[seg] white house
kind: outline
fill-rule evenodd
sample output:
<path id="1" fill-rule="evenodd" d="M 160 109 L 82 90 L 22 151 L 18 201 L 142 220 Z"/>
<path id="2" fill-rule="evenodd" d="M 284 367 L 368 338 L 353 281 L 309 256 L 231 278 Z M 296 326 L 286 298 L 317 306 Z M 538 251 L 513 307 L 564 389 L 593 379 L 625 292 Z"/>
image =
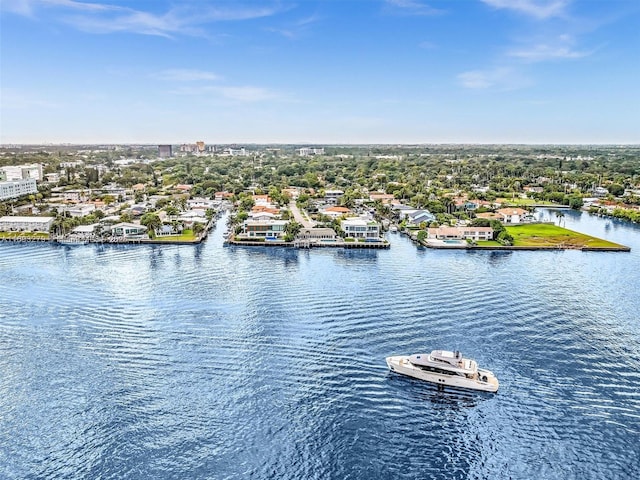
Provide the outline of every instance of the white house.
<path id="1" fill-rule="evenodd" d="M 273 240 L 284 237 L 286 225 L 290 222 L 283 220 L 246 220 L 243 224 L 243 236 L 247 238 L 264 238 Z"/>
<path id="2" fill-rule="evenodd" d="M 142 225 L 122 222 L 111 226 L 111 231 L 112 235 L 119 237 L 128 238 L 142 238 L 146 236 L 147 227 Z"/>
<path id="3" fill-rule="evenodd" d="M 499 215 L 502 222 L 508 224 L 515 224 L 524 223 L 532 221 L 533 217 L 525 210 L 521 208 L 504 208 L 496 211 L 495 213 Z"/>
<path id="4" fill-rule="evenodd" d="M 332 228 L 302 228 L 299 232 L 296 238 L 300 240 L 336 240 L 337 236 L 335 232 Z"/>
<path id="5" fill-rule="evenodd" d="M 317 148 L 309 147 L 303 147 L 297 150 L 300 156 L 320 155 L 324 155 L 324 147 Z"/>
<path id="6" fill-rule="evenodd" d="M 339 199 L 344 195 L 344 191 L 340 190 L 326 190 L 325 193 L 325 202 L 330 205 L 336 205 L 339 203 Z"/>
<path id="7" fill-rule="evenodd" d="M 77 204 L 79 205 L 62 206 L 58 207 L 59 212 L 66 212 L 72 217 L 82 217 L 90 214 L 96 210 L 96 206 L 93 204 Z"/>
<path id="8" fill-rule="evenodd" d="M 380 239 L 380 225 L 376 222 L 370 219 L 362 217 L 353 217 L 342 220 L 341 227 L 347 237 L 355 238 L 376 239 Z"/>
<path id="9" fill-rule="evenodd" d="M 221 202 L 205 198 L 193 198 L 187 200 L 187 207 L 192 210 L 197 209 L 205 210 L 210 209 L 215 209 Z"/>
<path id="10" fill-rule="evenodd" d="M 477 241 L 491 240 L 493 237 L 493 228 L 489 227 L 479 227 L 465 226 L 455 227 L 439 226 L 441 227 L 427 229 L 427 239 L 434 239 L 442 240 L 451 239 L 467 239 Z"/>

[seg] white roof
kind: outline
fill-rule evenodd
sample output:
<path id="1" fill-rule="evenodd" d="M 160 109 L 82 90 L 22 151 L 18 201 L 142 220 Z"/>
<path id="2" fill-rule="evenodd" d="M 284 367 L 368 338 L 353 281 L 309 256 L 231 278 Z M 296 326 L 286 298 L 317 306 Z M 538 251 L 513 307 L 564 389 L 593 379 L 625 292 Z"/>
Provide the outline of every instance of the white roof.
<path id="1" fill-rule="evenodd" d="M 94 224 L 86 225 L 81 225 L 76 227 L 71 231 L 74 233 L 92 233 L 99 224 L 95 223 Z"/>
<path id="2" fill-rule="evenodd" d="M 40 223 L 45 224 L 54 221 L 54 217 L 47 217 L 25 216 L 4 216 L 0 218 L 0 222 L 11 223 Z"/>

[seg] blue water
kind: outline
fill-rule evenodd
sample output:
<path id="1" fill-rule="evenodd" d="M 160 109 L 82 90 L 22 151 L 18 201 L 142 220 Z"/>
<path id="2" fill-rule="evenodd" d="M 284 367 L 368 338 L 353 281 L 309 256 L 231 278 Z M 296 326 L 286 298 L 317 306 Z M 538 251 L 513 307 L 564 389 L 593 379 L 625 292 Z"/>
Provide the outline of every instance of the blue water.
<path id="1" fill-rule="evenodd" d="M 0 244 L 0 478 L 181 479 L 637 479 L 640 454 L 640 230 L 637 226 L 567 211 L 565 226 L 632 246 L 631 253 L 557 252 L 475 252 L 419 249 L 401 234 L 388 234 L 392 245 L 388 250 L 245 248 L 222 246 L 222 225 L 200 246 L 56 246 L 41 244 Z M 387 372 L 384 356 L 438 349 L 460 350 L 497 374 L 501 384 L 498 394 L 438 390 L 428 384 Z M 541 214 L 553 220 L 553 210 Z"/>

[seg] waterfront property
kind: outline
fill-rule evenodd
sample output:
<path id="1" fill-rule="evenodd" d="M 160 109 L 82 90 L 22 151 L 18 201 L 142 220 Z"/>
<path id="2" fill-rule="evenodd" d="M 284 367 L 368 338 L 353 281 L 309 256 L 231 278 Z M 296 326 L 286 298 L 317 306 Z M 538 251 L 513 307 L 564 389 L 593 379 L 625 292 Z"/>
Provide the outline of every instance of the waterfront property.
<path id="1" fill-rule="evenodd" d="M 507 231 L 513 238 L 513 247 L 552 247 L 570 249 L 577 249 L 628 250 L 628 247 L 588 235 L 577 232 L 551 224 L 538 223 L 534 224 L 511 226 L 506 227 Z"/>
<path id="2" fill-rule="evenodd" d="M 285 230 L 286 226 L 289 222 L 285 220 L 279 220 L 270 219 L 266 220 L 248 220 L 244 222 L 242 226 L 243 230 L 241 234 L 237 236 L 240 238 L 260 238 L 272 240 L 284 237 Z"/>
<path id="3" fill-rule="evenodd" d="M 35 232 L 49 232 L 54 221 L 54 217 L 19 216 L 5 216 L 0 218 L 0 231 L 12 231 Z"/>
<path id="4" fill-rule="evenodd" d="M 111 226 L 111 231 L 112 235 L 116 237 L 120 237 L 129 239 L 140 238 L 146 238 L 147 227 L 141 225 L 130 223 L 123 222 Z"/>
<path id="5" fill-rule="evenodd" d="M 532 222 L 535 218 L 528 211 L 521 208 L 515 208 L 511 207 L 497 210 L 495 214 L 498 214 L 501 221 L 506 224 L 515 224 Z"/>
<path id="6" fill-rule="evenodd" d="M 296 240 L 306 241 L 321 242 L 335 241 L 339 238 L 335 232 L 332 228 L 302 228 L 296 237 Z"/>
<path id="7" fill-rule="evenodd" d="M 361 217 L 353 217 L 342 220 L 341 225 L 342 230 L 345 232 L 345 236 L 351 238 L 360 239 L 375 240 L 380 239 L 380 225 L 376 222 L 370 219 Z"/>
<path id="8" fill-rule="evenodd" d="M 427 239 L 447 240 L 451 239 L 464 240 L 483 241 L 492 240 L 494 231 L 492 227 L 483 227 L 463 226 L 453 227 L 442 226 L 434 228 L 427 228 Z"/>

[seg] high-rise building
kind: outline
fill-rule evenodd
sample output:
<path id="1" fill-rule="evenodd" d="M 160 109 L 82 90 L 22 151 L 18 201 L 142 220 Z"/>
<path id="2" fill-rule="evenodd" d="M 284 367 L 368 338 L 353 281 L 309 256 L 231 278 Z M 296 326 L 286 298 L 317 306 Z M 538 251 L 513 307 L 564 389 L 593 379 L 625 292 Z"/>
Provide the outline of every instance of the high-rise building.
<path id="1" fill-rule="evenodd" d="M 173 156 L 172 149 L 172 145 L 159 145 L 158 147 L 159 153 L 159 157 L 162 158 L 169 158 Z"/>
<path id="2" fill-rule="evenodd" d="M 204 152 L 205 148 L 205 142 L 201 141 L 197 141 L 196 144 L 199 153 L 200 152 Z"/>
<path id="3" fill-rule="evenodd" d="M 21 165 L 0 167 L 0 169 L 4 174 L 3 176 L 5 180 L 11 181 L 15 180 L 34 179 L 42 182 L 43 174 L 42 164 L 32 164 L 30 165 Z"/>
<path id="4" fill-rule="evenodd" d="M 24 179 L 12 181 L 6 181 L 0 182 L 0 201 L 12 198 L 17 198 L 25 195 L 34 194 L 38 192 L 36 180 L 32 178 Z"/>

